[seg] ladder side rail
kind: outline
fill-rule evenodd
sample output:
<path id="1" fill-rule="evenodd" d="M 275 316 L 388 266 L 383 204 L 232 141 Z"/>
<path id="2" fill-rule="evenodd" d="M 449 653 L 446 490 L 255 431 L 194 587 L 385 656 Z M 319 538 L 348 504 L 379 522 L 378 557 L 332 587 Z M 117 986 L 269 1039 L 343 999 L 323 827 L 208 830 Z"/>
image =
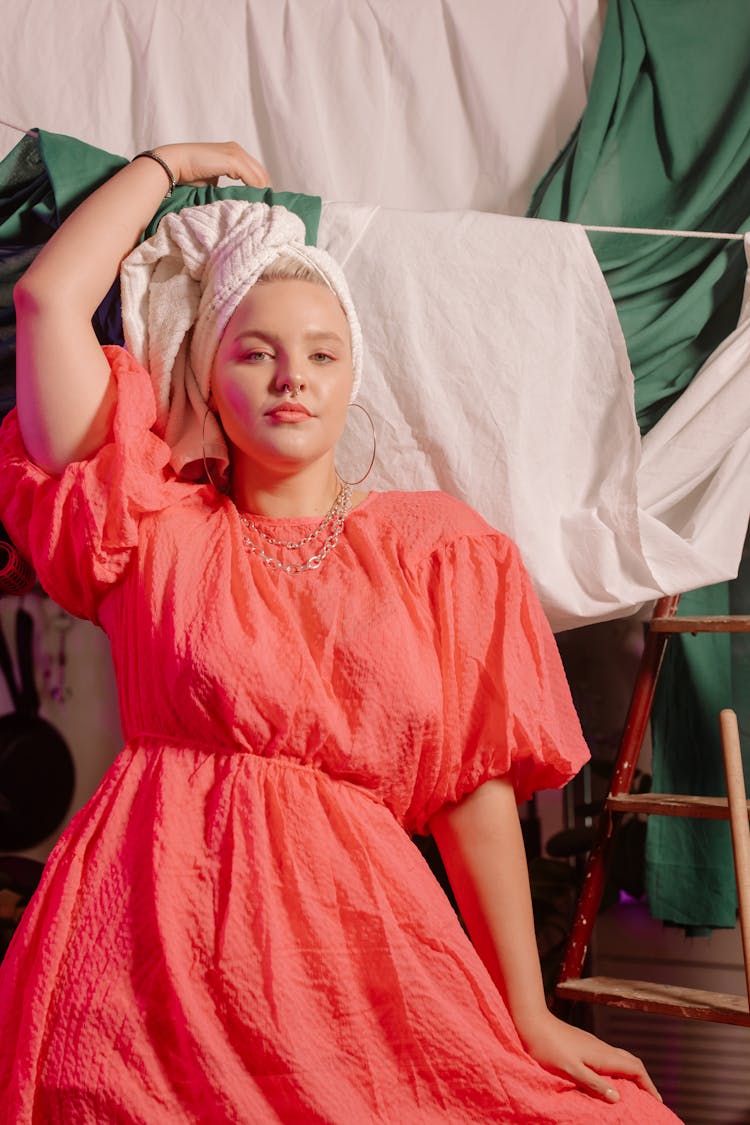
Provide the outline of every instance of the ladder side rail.
<path id="1" fill-rule="evenodd" d="M 649 720 L 658 676 L 669 637 L 669 633 L 648 631 L 612 776 L 609 795 L 614 796 L 629 792 L 631 787 Z M 599 819 L 594 843 L 588 857 L 584 879 L 558 982 L 580 978 L 590 942 L 595 920 L 603 895 L 606 878 L 606 864 L 614 833 L 616 815 L 605 808 Z M 672 617 L 677 613 L 680 595 L 672 595 L 660 599 L 655 607 L 653 616 Z"/>
<path id="2" fill-rule="evenodd" d="M 750 827 L 748 823 L 747 803 L 737 717 L 733 710 L 725 709 L 720 714 L 720 724 L 726 779 L 739 910 L 748 1003 L 750 1008 Z"/>

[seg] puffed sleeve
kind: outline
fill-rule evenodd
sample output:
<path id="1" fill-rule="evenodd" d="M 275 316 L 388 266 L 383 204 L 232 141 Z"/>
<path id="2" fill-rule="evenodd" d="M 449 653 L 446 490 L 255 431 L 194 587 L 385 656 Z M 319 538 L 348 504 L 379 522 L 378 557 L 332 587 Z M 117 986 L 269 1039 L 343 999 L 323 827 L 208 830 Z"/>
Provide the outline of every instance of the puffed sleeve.
<path id="1" fill-rule="evenodd" d="M 59 478 L 46 473 L 28 458 L 20 433 L 15 409 L 7 415 L 0 430 L 0 519 L 21 553 L 33 563 L 41 584 L 50 596 L 71 613 L 97 622 L 97 608 L 104 594 L 124 576 L 138 541 L 139 524 L 144 515 L 157 512 L 180 500 L 194 486 L 178 481 L 167 471 L 170 449 L 151 429 L 157 415 L 149 376 L 123 348 L 104 347 L 117 387 L 117 402 L 109 440 L 90 459 L 69 464 Z"/>
<path id="2" fill-rule="evenodd" d="M 409 819 L 413 831 L 424 831 L 431 816 L 444 806 L 455 803 L 491 778 L 510 776 L 519 804 L 540 789 L 562 787 L 589 758 L 554 638 L 514 542 L 490 530 L 482 536 L 461 536 L 439 549 L 428 562 L 426 573 L 442 679 L 442 747 L 432 763 L 424 763 Z"/>

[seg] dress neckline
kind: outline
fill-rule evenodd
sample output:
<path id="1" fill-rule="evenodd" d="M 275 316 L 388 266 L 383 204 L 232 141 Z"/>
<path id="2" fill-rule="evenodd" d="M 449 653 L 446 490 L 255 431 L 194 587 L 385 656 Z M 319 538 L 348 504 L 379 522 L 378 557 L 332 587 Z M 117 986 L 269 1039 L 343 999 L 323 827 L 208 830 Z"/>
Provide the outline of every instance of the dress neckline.
<path id="1" fill-rule="evenodd" d="M 258 526 L 266 528 L 271 526 L 282 527 L 310 527 L 320 523 L 321 516 L 304 516 L 280 517 L 253 513 L 240 508 L 232 500 L 232 504 L 240 517 L 245 516 Z M 375 490 L 370 490 L 364 498 L 347 512 L 346 519 L 347 523 L 354 516 L 361 511 L 368 508 L 381 493 Z"/>

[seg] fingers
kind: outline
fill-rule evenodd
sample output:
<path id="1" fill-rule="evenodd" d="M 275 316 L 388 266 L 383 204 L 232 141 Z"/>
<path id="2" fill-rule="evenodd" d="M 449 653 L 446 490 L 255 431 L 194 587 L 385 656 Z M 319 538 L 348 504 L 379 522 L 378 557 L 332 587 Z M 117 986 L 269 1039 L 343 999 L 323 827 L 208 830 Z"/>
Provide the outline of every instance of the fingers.
<path id="1" fill-rule="evenodd" d="M 586 1065 L 582 1065 L 575 1073 L 569 1075 L 577 1085 L 589 1093 L 611 1103 L 619 1101 L 620 1095 L 609 1079 L 600 1075 Z"/>
<path id="2" fill-rule="evenodd" d="M 630 1079 L 661 1101 L 662 1099 L 654 1083 L 650 1077 L 642 1061 L 628 1052 L 617 1049 L 617 1053 L 621 1059 L 620 1068 L 616 1070 L 610 1066 L 609 1073 Z"/>
<path id="3" fill-rule="evenodd" d="M 261 163 L 235 142 L 227 142 L 226 146 L 228 159 L 228 169 L 224 174 L 230 178 L 240 180 L 247 185 L 262 188 L 270 187 L 270 179 L 267 171 Z"/>
<path id="4" fill-rule="evenodd" d="M 269 188 L 271 185 L 270 177 L 265 167 L 257 160 L 250 158 L 254 167 L 254 177 L 250 182 L 250 186 L 255 186 L 261 188 Z M 248 183 L 247 179 L 245 182 Z"/>
<path id="5" fill-rule="evenodd" d="M 606 1057 L 600 1058 L 593 1057 L 588 1059 L 584 1069 L 596 1078 L 596 1092 L 610 1100 L 617 1100 L 617 1093 L 607 1080 L 607 1076 L 627 1078 L 659 1100 L 663 1100 L 641 1060 L 628 1052 L 617 1048 L 607 1048 Z M 606 1094 L 607 1086 L 615 1095 L 614 1099 Z"/>

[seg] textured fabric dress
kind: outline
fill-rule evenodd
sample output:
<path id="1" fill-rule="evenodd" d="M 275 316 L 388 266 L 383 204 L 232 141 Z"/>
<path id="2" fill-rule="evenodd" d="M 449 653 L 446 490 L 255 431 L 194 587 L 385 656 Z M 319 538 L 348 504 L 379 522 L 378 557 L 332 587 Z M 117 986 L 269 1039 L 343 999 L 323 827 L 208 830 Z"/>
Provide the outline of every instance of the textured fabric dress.
<path id="1" fill-rule="evenodd" d="M 149 377 L 123 350 L 106 348 L 120 389 L 112 439 L 89 461 L 72 465 L 56 480 L 27 461 L 13 414 L 1 430 L 0 515 L 14 538 L 30 555 L 48 592 L 70 611 L 98 622 L 111 639 L 126 743 L 93 797 L 62 834 L 0 969 L 0 1121 L 5 1125 L 158 1125 L 295 1122 L 318 1125 L 496 1122 L 639 1122 L 675 1119 L 652 1098 L 624 1081 L 619 1105 L 603 1105 L 544 1070 L 524 1053 L 503 1003 L 411 837 L 438 810 L 492 777 L 512 773 L 520 801 L 536 788 L 561 785 L 587 756 L 552 639 L 514 546 L 468 508 L 440 493 L 371 493 L 349 516 L 339 543 L 320 570 L 281 575 L 247 552 L 237 508 L 207 486 L 178 481 L 165 469 L 170 451 L 150 429 L 155 413 Z M 315 526 L 315 520 L 264 521 L 287 539 Z"/>

